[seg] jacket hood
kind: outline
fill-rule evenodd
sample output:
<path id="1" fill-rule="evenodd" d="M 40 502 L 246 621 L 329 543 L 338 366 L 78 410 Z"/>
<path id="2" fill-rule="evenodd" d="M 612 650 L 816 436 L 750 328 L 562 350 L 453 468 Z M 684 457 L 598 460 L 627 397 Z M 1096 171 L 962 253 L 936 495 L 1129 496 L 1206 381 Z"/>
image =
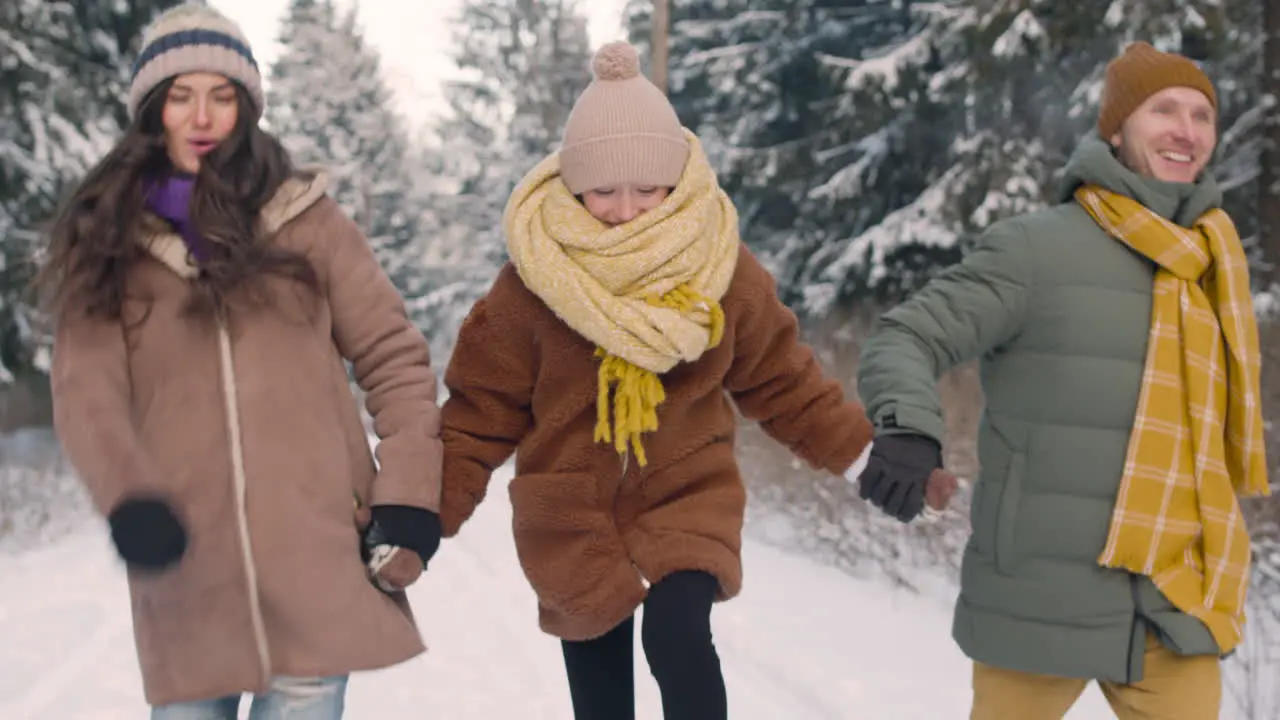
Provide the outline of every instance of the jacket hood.
<path id="1" fill-rule="evenodd" d="M 1057 198 L 1059 202 L 1071 201 L 1075 189 L 1084 184 L 1098 185 L 1105 189 L 1134 199 L 1153 212 L 1181 226 L 1189 227 L 1208 210 L 1221 207 L 1223 194 L 1209 173 L 1205 172 L 1197 183 L 1177 183 L 1163 181 L 1141 175 L 1125 167 L 1113 153 L 1110 145 L 1094 133 L 1090 133 L 1079 145 L 1067 164 Z"/>

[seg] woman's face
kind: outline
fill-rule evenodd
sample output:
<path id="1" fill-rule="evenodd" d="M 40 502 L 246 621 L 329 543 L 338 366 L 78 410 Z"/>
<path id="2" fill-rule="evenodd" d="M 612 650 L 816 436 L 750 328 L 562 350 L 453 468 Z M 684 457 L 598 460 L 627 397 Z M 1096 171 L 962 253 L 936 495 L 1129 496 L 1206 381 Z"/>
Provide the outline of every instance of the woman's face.
<path id="1" fill-rule="evenodd" d="M 208 153 L 231 134 L 237 123 L 239 108 L 238 96 L 233 82 L 224 76 L 210 73 L 191 73 L 176 77 L 168 91 L 163 110 L 163 122 L 167 152 L 174 167 L 181 171 L 192 173 L 198 172 L 201 157 Z"/>
<path id="2" fill-rule="evenodd" d="M 589 190 L 583 194 L 583 203 L 592 216 L 611 227 L 623 224 L 660 205 L 670 193 L 670 188 L 628 184 L 619 184 Z"/>

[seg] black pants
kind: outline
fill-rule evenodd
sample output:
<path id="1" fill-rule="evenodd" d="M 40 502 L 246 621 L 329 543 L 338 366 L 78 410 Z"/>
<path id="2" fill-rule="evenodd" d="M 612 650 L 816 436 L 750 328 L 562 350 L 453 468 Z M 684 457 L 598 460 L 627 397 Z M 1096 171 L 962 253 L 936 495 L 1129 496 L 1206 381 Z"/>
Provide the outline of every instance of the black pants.
<path id="1" fill-rule="evenodd" d="M 718 585 L 714 577 L 705 572 L 684 571 L 670 575 L 651 587 L 644 606 L 641 640 L 649 666 L 661 692 L 664 720 L 727 720 L 726 692 L 718 656 L 711 637 L 710 612 Z M 563 651 L 576 720 L 635 720 L 634 664 L 634 620 L 629 618 L 600 638 L 580 642 L 562 641 Z"/>

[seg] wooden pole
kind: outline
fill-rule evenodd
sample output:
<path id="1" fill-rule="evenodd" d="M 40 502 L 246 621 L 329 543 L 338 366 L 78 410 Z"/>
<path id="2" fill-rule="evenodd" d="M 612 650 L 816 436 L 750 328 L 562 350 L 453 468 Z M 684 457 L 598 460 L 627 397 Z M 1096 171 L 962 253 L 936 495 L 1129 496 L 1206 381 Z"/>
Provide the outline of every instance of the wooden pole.
<path id="1" fill-rule="evenodd" d="M 654 0 L 654 4 L 651 22 L 651 67 L 652 81 L 665 95 L 668 91 L 668 40 L 670 20 L 669 0 Z"/>

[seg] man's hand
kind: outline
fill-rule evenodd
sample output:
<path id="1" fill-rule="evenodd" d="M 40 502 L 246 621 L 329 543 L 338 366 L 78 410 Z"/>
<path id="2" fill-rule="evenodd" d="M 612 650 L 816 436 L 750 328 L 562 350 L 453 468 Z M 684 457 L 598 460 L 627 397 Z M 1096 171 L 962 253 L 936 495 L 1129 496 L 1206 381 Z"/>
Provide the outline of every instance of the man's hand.
<path id="1" fill-rule="evenodd" d="M 879 435 L 873 442 L 866 467 L 858 478 L 860 496 L 902 522 L 911 522 L 924 508 L 927 493 L 944 506 L 955 486 L 948 492 L 947 485 L 956 481 L 948 472 L 940 478 L 938 487 L 932 493 L 928 492 L 934 472 L 942 467 L 941 447 L 934 439 L 914 434 Z"/>

